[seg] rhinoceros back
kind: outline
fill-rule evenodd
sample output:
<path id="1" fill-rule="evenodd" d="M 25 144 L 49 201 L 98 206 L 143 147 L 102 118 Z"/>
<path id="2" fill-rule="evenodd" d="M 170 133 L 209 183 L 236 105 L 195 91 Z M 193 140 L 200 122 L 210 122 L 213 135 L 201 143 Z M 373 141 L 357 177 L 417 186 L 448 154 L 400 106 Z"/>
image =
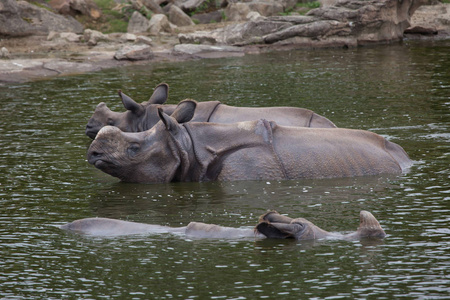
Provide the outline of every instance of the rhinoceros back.
<path id="1" fill-rule="evenodd" d="M 410 160 L 406 153 L 399 145 L 386 141 L 383 137 L 371 132 L 360 130 L 344 129 L 300 128 L 276 126 L 274 130 L 274 148 L 283 163 L 288 178 L 323 178 L 374 175 L 386 173 L 393 174 L 400 173 Z"/>

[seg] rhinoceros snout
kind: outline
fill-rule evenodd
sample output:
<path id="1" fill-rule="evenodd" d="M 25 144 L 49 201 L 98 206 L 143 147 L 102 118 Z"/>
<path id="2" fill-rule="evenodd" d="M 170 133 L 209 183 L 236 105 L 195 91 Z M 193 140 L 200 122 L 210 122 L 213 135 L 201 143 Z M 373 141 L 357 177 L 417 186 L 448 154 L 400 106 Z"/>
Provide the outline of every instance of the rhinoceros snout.
<path id="1" fill-rule="evenodd" d="M 95 138 L 97 134 L 98 130 L 94 129 L 93 127 L 88 125 L 89 126 L 86 126 L 85 134 L 90 138 L 92 139 L 96 139 Z"/>
<path id="2" fill-rule="evenodd" d="M 92 149 L 88 150 L 87 157 L 89 163 L 93 165 L 96 165 L 97 162 L 102 160 L 104 156 L 104 153 L 100 152 L 96 150 L 90 150 Z"/>

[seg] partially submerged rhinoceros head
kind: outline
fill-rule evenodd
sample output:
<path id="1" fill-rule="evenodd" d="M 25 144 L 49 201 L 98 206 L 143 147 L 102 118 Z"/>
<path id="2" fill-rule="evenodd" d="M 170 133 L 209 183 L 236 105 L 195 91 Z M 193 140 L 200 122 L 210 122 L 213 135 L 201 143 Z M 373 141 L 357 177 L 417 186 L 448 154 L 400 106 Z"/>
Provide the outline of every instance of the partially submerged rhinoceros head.
<path id="1" fill-rule="evenodd" d="M 196 102 L 192 100 L 183 100 L 177 107 L 170 117 L 159 108 L 158 112 L 161 122 L 149 130 L 141 132 L 134 132 L 130 133 L 121 131 L 119 128 L 112 126 L 105 126 L 98 133 L 95 139 L 90 146 L 87 154 L 88 162 L 104 172 L 127 182 L 145 183 L 168 182 L 172 181 L 177 172 L 186 172 L 179 167 L 184 156 L 179 154 L 180 150 L 173 137 L 179 133 L 181 125 L 179 123 L 188 122 L 194 114 L 196 106 Z"/>
<path id="2" fill-rule="evenodd" d="M 339 235 L 328 232 L 320 228 L 311 222 L 303 218 L 297 218 L 293 219 L 279 214 L 275 211 L 270 211 L 260 217 L 260 221 L 255 230 L 269 238 L 274 238 L 281 239 L 292 238 L 298 240 L 307 240 L 318 239 L 335 236 L 341 238 L 347 239 L 374 238 L 384 238 L 386 235 L 376 218 L 368 211 L 360 211 L 360 226 L 356 232 L 346 235 Z"/>
<path id="3" fill-rule="evenodd" d="M 149 100 L 140 104 L 135 101 L 120 91 L 118 92 L 124 106 L 128 110 L 125 112 L 115 112 L 110 110 L 102 101 L 96 108 L 86 127 L 86 135 L 93 139 L 103 126 L 114 126 L 125 132 L 129 132 L 142 131 L 144 125 L 148 128 L 153 127 L 159 120 L 156 112 L 159 106 L 167 101 L 169 86 L 165 83 L 161 83 L 155 88 L 153 93 Z M 148 113 L 155 117 L 151 118 L 147 117 Z"/>

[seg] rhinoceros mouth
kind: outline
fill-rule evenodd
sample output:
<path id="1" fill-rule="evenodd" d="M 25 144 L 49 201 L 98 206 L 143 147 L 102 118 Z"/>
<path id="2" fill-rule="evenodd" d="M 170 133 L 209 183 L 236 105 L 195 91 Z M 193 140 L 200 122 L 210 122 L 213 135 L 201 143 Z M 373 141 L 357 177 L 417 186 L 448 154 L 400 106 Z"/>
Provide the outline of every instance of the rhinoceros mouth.
<path id="1" fill-rule="evenodd" d="M 99 159 L 94 162 L 93 163 L 94 166 L 99 169 L 106 169 L 106 168 L 111 166 L 113 165 L 109 162 L 101 159 Z"/>
<path id="2" fill-rule="evenodd" d="M 94 139 L 95 139 L 96 136 L 98 131 L 94 130 L 89 130 L 87 129 L 85 133 L 89 138 Z"/>

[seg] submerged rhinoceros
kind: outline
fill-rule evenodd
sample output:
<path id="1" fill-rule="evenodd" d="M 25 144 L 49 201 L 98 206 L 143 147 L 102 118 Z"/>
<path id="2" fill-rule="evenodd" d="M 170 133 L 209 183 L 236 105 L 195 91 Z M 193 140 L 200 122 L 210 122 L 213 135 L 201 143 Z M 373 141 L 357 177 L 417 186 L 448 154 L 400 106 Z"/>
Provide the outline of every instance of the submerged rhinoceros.
<path id="1" fill-rule="evenodd" d="M 308 109 L 292 107 L 273 107 L 263 108 L 241 107 L 235 107 L 222 104 L 218 101 L 198 102 L 195 113 L 191 121 L 198 122 L 232 123 L 242 121 L 254 120 L 262 118 L 275 121 L 280 125 L 323 128 L 333 128 L 337 127 L 331 121 L 324 117 L 319 115 Z M 158 109 L 162 108 L 164 112 L 170 115 L 175 109 L 177 105 L 163 105 L 166 101 L 168 97 L 168 85 L 163 83 L 156 87 L 153 94 L 148 101 L 141 104 L 138 103 L 120 91 L 119 95 L 127 112 L 112 112 L 102 101 L 96 108 L 86 127 L 86 135 L 93 139 L 101 128 L 108 125 L 117 127 L 125 132 L 138 132 L 147 130 L 153 127 L 159 120 L 158 113 Z"/>
<path id="2" fill-rule="evenodd" d="M 96 138 L 89 147 L 87 156 L 89 162 L 99 169 L 126 182 L 151 183 L 181 181 L 245 180 L 347 177 L 388 173 L 400 173 L 412 163 L 403 148 L 374 133 L 368 131 L 337 128 L 308 128 L 279 126 L 274 122 L 263 120 L 224 124 L 200 122 L 189 122 L 195 111 L 196 101 L 186 100 L 181 102 L 170 117 L 161 108 L 158 112 L 161 121 L 150 130 L 137 133 L 125 133 L 116 127 L 106 126 L 100 130 Z"/>
<path id="3" fill-rule="evenodd" d="M 263 238 L 286 239 L 290 238 L 298 240 L 308 240 L 329 238 L 351 240 L 357 240 L 363 238 L 384 238 L 386 235 L 376 218 L 369 212 L 365 211 L 360 211 L 360 225 L 356 232 L 347 234 L 333 233 L 328 232 L 320 228 L 304 218 L 297 218 L 293 219 L 289 217 L 281 215 L 274 211 L 270 211 L 259 218 L 259 223 L 254 229 L 250 228 L 235 228 L 197 222 L 190 222 L 187 226 L 181 227 L 172 227 L 139 223 L 106 218 L 89 218 L 77 220 L 61 226 L 62 229 L 89 235 L 102 236 L 111 236 L 137 234 L 159 234 L 168 233 L 186 236 L 192 238 L 212 238 L 233 239 L 250 237 Z"/>

